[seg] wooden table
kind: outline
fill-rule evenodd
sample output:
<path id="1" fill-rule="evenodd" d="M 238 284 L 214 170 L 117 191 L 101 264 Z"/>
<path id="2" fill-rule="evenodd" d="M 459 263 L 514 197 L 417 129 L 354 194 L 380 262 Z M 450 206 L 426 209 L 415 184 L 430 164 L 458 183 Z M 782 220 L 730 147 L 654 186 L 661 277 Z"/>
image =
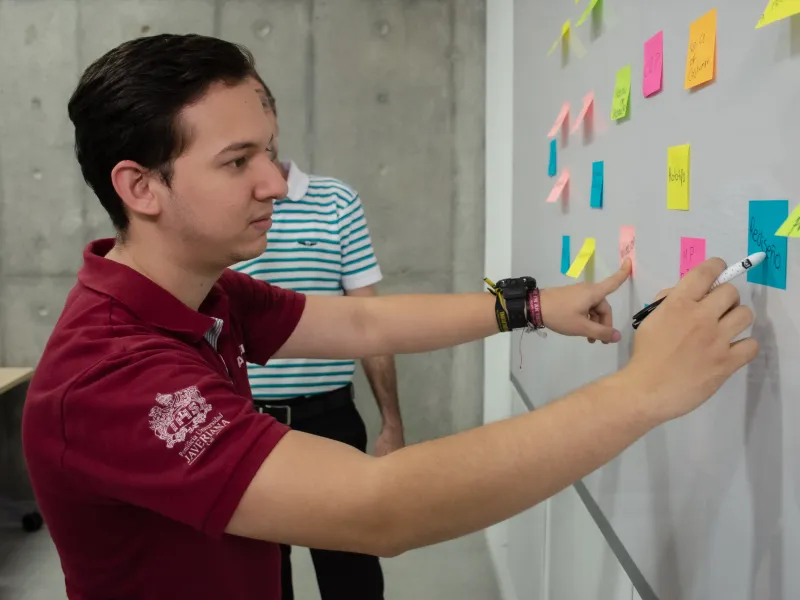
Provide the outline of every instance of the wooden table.
<path id="1" fill-rule="evenodd" d="M 2 394 L 16 386 L 31 379 L 33 375 L 34 369 L 26 367 L 0 367 L 0 394 Z"/>

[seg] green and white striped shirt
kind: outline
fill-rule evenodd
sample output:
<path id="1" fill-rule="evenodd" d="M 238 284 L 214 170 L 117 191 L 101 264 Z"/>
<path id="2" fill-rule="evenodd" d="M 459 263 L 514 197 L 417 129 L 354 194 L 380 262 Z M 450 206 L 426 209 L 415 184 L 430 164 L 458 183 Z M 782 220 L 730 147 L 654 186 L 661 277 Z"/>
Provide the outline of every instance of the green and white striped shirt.
<path id="1" fill-rule="evenodd" d="M 369 286 L 381 280 L 382 275 L 375 257 L 360 198 L 354 190 L 340 180 L 305 174 L 291 161 L 286 166 L 288 170 L 288 197 L 274 203 L 273 224 L 268 233 L 267 249 L 260 257 L 234 266 L 236 270 L 280 287 L 308 294 L 343 295 L 344 291 Z M 254 398 L 276 400 L 331 391 L 348 384 L 352 379 L 355 368 L 355 360 L 273 359 L 264 367 L 248 363 L 248 373 Z"/>

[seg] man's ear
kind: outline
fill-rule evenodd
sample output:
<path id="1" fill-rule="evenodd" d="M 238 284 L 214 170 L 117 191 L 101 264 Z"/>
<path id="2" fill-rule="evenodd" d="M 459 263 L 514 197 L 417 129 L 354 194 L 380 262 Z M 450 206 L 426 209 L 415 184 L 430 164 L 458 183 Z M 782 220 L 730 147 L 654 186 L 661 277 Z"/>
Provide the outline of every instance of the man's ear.
<path id="1" fill-rule="evenodd" d="M 162 210 L 161 202 L 163 189 L 165 185 L 161 176 L 156 172 L 146 169 L 134 161 L 125 160 L 117 164 L 111 172 L 111 179 L 115 190 L 122 200 L 125 207 L 132 214 L 137 214 L 150 217 L 157 216 Z"/>

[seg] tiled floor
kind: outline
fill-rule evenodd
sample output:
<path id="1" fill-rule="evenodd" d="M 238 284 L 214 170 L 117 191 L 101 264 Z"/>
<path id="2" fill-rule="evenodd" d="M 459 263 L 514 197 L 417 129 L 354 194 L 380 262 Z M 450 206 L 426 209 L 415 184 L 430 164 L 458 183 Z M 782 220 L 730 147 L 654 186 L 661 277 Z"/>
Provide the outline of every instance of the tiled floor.
<path id="1" fill-rule="evenodd" d="M 383 561 L 386 583 L 386 600 L 496 600 L 500 598 L 483 534 L 479 533 L 455 541 L 410 552 L 393 559 Z M 7 524 L 0 527 L 0 600 L 65 600 L 63 578 L 56 551 L 45 529 L 35 533 L 25 533 L 17 526 Z M 310 555 L 306 550 L 298 549 L 293 552 L 295 585 L 296 600 L 319 600 Z"/>

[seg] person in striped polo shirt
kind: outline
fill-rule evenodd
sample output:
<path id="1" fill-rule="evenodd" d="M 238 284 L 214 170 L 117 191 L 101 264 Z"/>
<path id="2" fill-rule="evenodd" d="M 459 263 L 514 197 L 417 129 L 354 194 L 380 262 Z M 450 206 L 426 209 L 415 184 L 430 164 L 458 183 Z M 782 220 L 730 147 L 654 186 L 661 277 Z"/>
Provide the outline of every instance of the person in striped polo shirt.
<path id="1" fill-rule="evenodd" d="M 287 198 L 275 201 L 267 250 L 259 257 L 233 266 L 235 270 L 278 286 L 307 294 L 373 296 L 382 275 L 373 248 L 361 201 L 356 191 L 339 179 L 306 174 L 293 161 L 283 162 L 278 159 L 278 141 L 274 139 L 275 163 L 288 184 Z M 247 364 L 248 374 L 256 408 L 261 412 L 270 414 L 295 429 L 346 443 L 366 453 L 367 437 L 364 423 L 353 402 L 354 360 L 273 359 L 264 366 Z M 383 598 L 383 577 L 378 557 L 360 554 L 311 549 L 322 600 L 348 599 L 379 600 Z M 398 399 L 394 356 L 377 356 L 362 359 L 362 364 L 382 416 L 382 429 L 376 441 L 375 455 L 380 457 L 404 446 L 404 435 Z M 282 600 L 294 598 L 289 545 L 282 545 Z M 262 81 L 259 93 L 271 120 L 277 120 L 276 102 L 269 88 Z"/>

